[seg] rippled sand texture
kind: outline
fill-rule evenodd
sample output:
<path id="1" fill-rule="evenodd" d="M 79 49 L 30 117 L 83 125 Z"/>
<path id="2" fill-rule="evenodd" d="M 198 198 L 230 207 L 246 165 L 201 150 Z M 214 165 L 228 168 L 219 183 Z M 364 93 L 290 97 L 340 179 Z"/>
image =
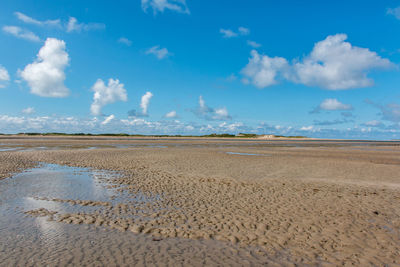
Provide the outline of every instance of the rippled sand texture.
<path id="1" fill-rule="evenodd" d="M 72 166 L 121 171 L 123 175 L 112 180 L 117 193 L 131 195 L 141 194 L 150 197 L 159 196 L 159 198 L 146 203 L 129 202 L 100 206 L 97 212 L 56 214 L 52 223 L 70 226 L 85 232 L 82 225 L 68 225 L 72 223 L 88 224 L 93 231 L 100 229 L 117 229 L 128 234 L 123 238 L 141 238 L 145 247 L 164 246 L 176 249 L 174 243 L 197 242 L 188 245 L 202 255 L 215 255 L 214 259 L 230 265 L 222 249 L 199 245 L 209 241 L 215 246 L 222 243 L 232 249 L 248 251 L 244 253 L 234 253 L 232 263 L 239 265 L 270 263 L 323 265 L 396 266 L 400 264 L 400 151 L 398 143 L 358 143 L 278 142 L 240 141 L 151 141 L 152 145 L 161 143 L 168 147 L 143 146 L 143 141 L 134 141 L 142 145 L 125 147 L 101 148 L 107 141 L 63 141 L 57 141 L 100 146 L 96 149 L 87 150 L 82 149 L 0 152 L 1 167 L 6 161 L 26 162 L 39 161 Z M 171 256 L 167 250 L 157 250 L 150 252 L 154 258 Z M 68 199 L 48 199 L 43 201 L 64 203 Z M 84 202 L 75 200 L 71 205 L 83 206 Z M 121 257 L 132 257 L 119 250 Z M 37 218 L 48 218 L 46 211 L 42 210 L 44 217 Z M 201 266 L 205 261 L 192 262 Z M 7 251 L 2 248 L 0 257 Z M 242 255 L 253 255 L 248 259 Z"/>

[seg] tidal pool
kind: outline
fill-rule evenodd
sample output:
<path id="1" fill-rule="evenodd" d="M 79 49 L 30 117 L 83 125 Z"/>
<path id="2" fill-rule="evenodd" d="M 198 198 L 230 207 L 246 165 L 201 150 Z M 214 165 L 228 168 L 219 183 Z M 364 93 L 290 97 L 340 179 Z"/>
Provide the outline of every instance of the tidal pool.
<path id="1" fill-rule="evenodd" d="M 222 265 L 239 266 L 243 262 L 258 264 L 264 264 L 271 261 L 265 256 L 259 255 L 255 250 L 238 247 L 234 245 L 214 240 L 194 240 L 178 238 L 170 238 L 154 239 L 151 235 L 143 234 L 135 234 L 129 231 L 123 232 L 104 226 L 96 226 L 92 224 L 68 224 L 51 219 L 50 216 L 32 216 L 25 213 L 33 210 L 44 209 L 58 214 L 77 213 L 95 213 L 105 207 L 101 205 L 77 205 L 66 200 L 80 200 L 103 203 L 110 203 L 110 208 L 122 203 L 128 203 L 132 206 L 149 203 L 162 200 L 160 196 L 150 196 L 138 193 L 133 194 L 121 192 L 120 186 L 113 184 L 112 180 L 121 176 L 118 172 L 69 167 L 52 164 L 41 164 L 36 168 L 30 169 L 6 179 L 0 181 L 0 266 L 134 266 L 154 265 L 163 266 L 218 266 Z"/>

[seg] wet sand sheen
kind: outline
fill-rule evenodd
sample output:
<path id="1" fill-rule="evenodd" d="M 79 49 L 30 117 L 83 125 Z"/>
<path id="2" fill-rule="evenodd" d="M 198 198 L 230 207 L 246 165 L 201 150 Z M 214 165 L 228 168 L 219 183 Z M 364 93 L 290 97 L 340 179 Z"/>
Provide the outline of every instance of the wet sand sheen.
<path id="1" fill-rule="evenodd" d="M 78 141 L 72 146 L 95 146 L 99 148 L 91 150 L 74 149 L 15 152 L 0 152 L 1 165 L 8 167 L 7 162 L 19 162 L 18 166 L 28 166 L 38 161 L 80 167 L 114 170 L 121 176 L 108 178 L 107 190 L 112 190 L 115 197 L 110 197 L 110 205 L 95 205 L 96 201 L 108 202 L 104 199 L 99 200 L 82 198 L 78 201 L 51 196 L 38 200 L 44 203 L 71 206 L 78 210 L 69 212 L 70 216 L 61 218 L 54 214 L 53 219 L 61 222 L 48 222 L 67 227 L 89 227 L 87 232 L 108 229 L 105 233 L 118 229 L 136 238 L 140 237 L 144 247 L 156 244 L 166 249 L 145 256 L 155 259 L 172 257 L 169 251 L 176 245 L 186 252 L 183 257 L 192 260 L 199 255 L 213 258 L 215 264 L 234 265 L 259 265 L 264 263 L 289 265 L 293 263 L 301 265 L 379 265 L 398 266 L 400 259 L 398 248 L 400 244 L 400 201 L 399 178 L 400 168 L 399 147 L 397 143 L 381 143 L 367 150 L 359 148 L 359 143 L 342 147 L 339 142 L 333 146 L 315 142 L 294 146 L 261 144 L 257 142 L 226 142 L 222 145 L 216 141 L 197 141 L 193 143 L 161 140 L 167 147 L 153 147 L 132 145 L 123 147 L 101 148 L 110 145 L 105 141 Z M 45 210 L 38 210 L 29 214 L 42 219 L 53 216 Z M 72 140 L 53 142 L 54 147 L 70 145 Z M 152 201 L 141 202 L 134 199 L 138 194 L 147 197 Z M 169 261 L 170 266 L 179 263 L 174 255 Z M 101 226 L 93 228 L 98 217 L 102 218 Z M 191 261 L 195 265 L 205 265 L 204 261 Z M 29 140 L 30 144 L 40 146 L 40 142 Z M 193 248 L 186 251 L 184 243 Z M 152 141 L 151 145 L 157 146 L 157 142 Z M 87 208 L 91 210 L 77 214 Z M 75 222 L 82 225 L 68 225 Z M 207 243 L 207 250 L 202 246 Z"/>
<path id="2" fill-rule="evenodd" d="M 211 240 L 202 241 L 176 238 L 156 239 L 148 235 L 124 234 L 122 229 L 111 223 L 120 221 L 117 217 L 104 214 L 104 206 L 111 209 L 121 203 L 144 204 L 161 199 L 157 196 L 133 195 L 124 195 L 108 182 L 111 177 L 116 178 L 119 174 L 112 172 L 60 166 L 52 164 L 41 164 L 38 168 L 31 169 L 0 182 L 0 245 L 0 266 L 19 266 L 66 265 L 71 264 L 76 266 L 89 265 L 118 266 L 131 265 L 189 265 L 193 266 L 226 264 L 239 266 L 238 261 L 262 264 L 274 262 L 259 254 L 257 250 L 239 248 L 225 243 Z M 85 215 L 95 218 L 105 217 L 100 225 L 93 226 L 95 222 L 85 221 Z M 139 218 L 140 214 L 133 217 Z"/>

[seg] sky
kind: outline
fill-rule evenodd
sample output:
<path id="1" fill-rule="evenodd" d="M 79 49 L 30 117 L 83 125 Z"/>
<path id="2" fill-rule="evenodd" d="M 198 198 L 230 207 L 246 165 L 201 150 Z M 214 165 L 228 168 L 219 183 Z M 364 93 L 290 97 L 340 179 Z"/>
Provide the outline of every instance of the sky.
<path id="1" fill-rule="evenodd" d="M 323 138 L 367 139 L 389 140 L 400 139 L 400 1 L 361 1 L 327 0 L 291 1 L 253 0 L 245 1 L 145 0 L 97 1 L 57 0 L 3 0 L 0 9 L 0 133 L 41 132 L 159 134 L 199 135 L 215 133 L 248 133 L 303 136 Z"/>

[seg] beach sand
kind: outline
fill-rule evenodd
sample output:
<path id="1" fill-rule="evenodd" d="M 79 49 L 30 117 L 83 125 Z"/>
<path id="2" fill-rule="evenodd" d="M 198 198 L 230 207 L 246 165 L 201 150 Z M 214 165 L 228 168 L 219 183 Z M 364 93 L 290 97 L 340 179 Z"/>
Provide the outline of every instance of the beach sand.
<path id="1" fill-rule="evenodd" d="M 102 205 L 88 199 L 65 199 L 43 198 L 42 201 L 65 203 L 76 206 L 98 205 L 94 213 L 54 213 L 49 209 L 29 210 L 24 225 L 39 217 L 53 224 L 74 229 L 69 231 L 82 237 L 89 235 L 86 239 L 70 238 L 50 257 L 38 247 L 35 260 L 36 265 L 51 264 L 66 258 L 73 263 L 84 262 L 90 265 L 103 265 L 115 265 L 144 264 L 189 265 L 291 265 L 400 266 L 400 142 L 363 142 L 287 140 L 277 141 L 194 139 L 145 139 L 131 140 L 124 138 L 111 140 L 103 138 L 20 138 L 10 139 L 2 138 L 0 143 L 9 148 L 18 146 L 18 150 L 0 152 L 0 178 L 9 177 L 40 162 L 79 167 L 118 171 L 119 175 L 109 180 L 118 193 L 133 196 L 139 193 L 149 197 L 158 196 L 155 200 L 140 204 L 127 201 L 110 205 Z M 27 240 L 21 243 L 14 241 L 14 245 L 1 245 L 0 260 L 5 265 L 12 265 L 16 257 L 25 264 L 33 254 L 23 248 Z M 108 239 L 94 250 L 88 239 Z M 18 239 L 1 232 L 0 243 Z M 31 239 L 32 247 L 39 246 Z M 76 252 L 78 246 L 83 253 Z"/>

